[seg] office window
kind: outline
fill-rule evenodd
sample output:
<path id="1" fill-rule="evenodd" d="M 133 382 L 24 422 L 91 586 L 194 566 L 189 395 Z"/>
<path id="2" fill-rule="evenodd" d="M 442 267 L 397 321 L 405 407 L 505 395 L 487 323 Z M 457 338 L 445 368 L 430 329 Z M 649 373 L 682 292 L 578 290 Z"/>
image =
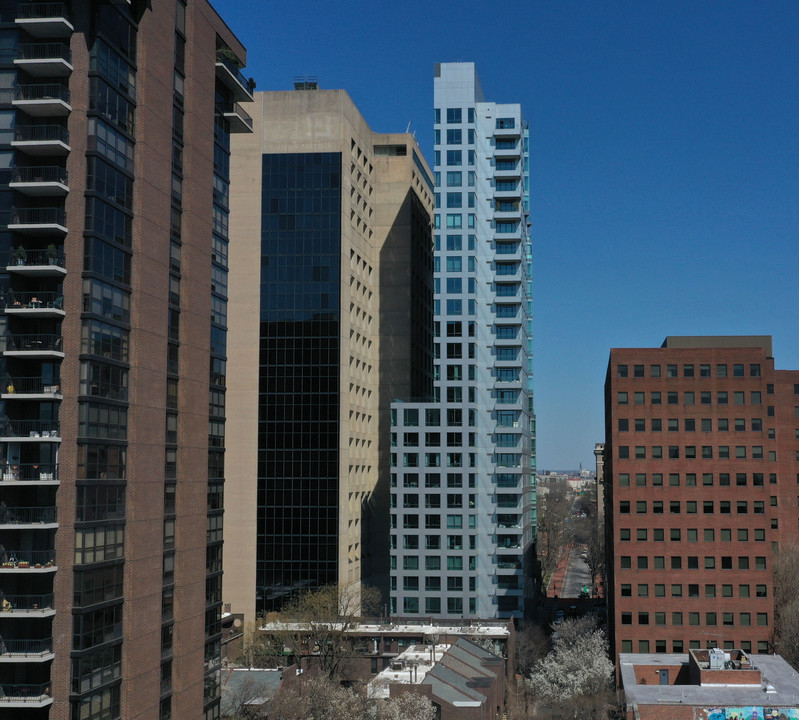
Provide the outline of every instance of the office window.
<path id="1" fill-rule="evenodd" d="M 634 377 L 639 378 L 644 378 L 644 365 L 637 364 L 633 366 L 633 373 Z"/>
<path id="2" fill-rule="evenodd" d="M 683 612 L 672 612 L 671 621 L 672 626 L 683 626 Z"/>
<path id="3" fill-rule="evenodd" d="M 648 556 L 637 556 L 637 566 L 639 570 L 648 568 Z"/>
<path id="4" fill-rule="evenodd" d="M 661 377 L 661 366 L 659 365 L 651 365 L 650 368 L 650 377 L 654 378 L 658 378 Z"/>
<path id="5" fill-rule="evenodd" d="M 654 569 L 665 569 L 665 556 L 654 556 L 653 561 L 653 565 Z"/>
<path id="6" fill-rule="evenodd" d="M 628 366 L 625 364 L 618 364 L 617 367 L 617 377 L 622 378 L 628 378 Z"/>
<path id="7" fill-rule="evenodd" d="M 659 405 L 662 403 L 662 399 L 661 392 L 657 391 L 657 392 L 654 391 L 650 393 L 650 404 L 655 405 Z"/>
<path id="8" fill-rule="evenodd" d="M 631 569 L 631 556 L 620 556 L 620 569 Z"/>
<path id="9" fill-rule="evenodd" d="M 666 367 L 666 377 L 671 378 L 676 378 L 677 376 L 678 369 L 676 364 L 668 364 Z"/>
<path id="10" fill-rule="evenodd" d="M 682 597 L 683 593 L 682 584 L 671 584 L 671 597 Z"/>

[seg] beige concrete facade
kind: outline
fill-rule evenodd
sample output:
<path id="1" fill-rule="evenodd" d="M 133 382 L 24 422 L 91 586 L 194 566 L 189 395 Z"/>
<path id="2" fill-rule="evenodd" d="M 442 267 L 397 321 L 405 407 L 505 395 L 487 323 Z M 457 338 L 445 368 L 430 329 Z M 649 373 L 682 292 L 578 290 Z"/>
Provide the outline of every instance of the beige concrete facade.
<path id="1" fill-rule="evenodd" d="M 340 309 L 338 579 L 341 586 L 356 586 L 368 575 L 387 571 L 387 526 L 384 530 L 385 553 L 378 551 L 377 556 L 386 569 L 370 567 L 362 509 L 374 504 L 382 476 L 387 486 L 388 404 L 394 391 L 405 394 L 413 385 L 412 369 L 420 365 L 411 358 L 412 273 L 428 279 L 421 284 L 429 289 L 424 315 L 432 331 L 432 241 L 429 225 L 433 210 L 432 184 L 424 180 L 432 176 L 412 136 L 374 134 L 343 89 L 256 93 L 253 106 L 254 134 L 232 138 L 231 189 L 230 319 L 229 324 L 225 566 L 223 600 L 232 612 L 243 612 L 247 621 L 255 617 L 258 478 L 258 405 L 262 155 L 278 153 L 341 153 Z M 422 254 L 427 254 L 427 264 L 412 270 L 411 234 L 415 224 L 425 232 Z M 403 146 L 405 155 L 375 155 L 375 145 Z M 432 344 L 428 339 L 427 378 L 432 389 Z M 387 342 L 392 356 L 386 358 L 381 349 Z"/>

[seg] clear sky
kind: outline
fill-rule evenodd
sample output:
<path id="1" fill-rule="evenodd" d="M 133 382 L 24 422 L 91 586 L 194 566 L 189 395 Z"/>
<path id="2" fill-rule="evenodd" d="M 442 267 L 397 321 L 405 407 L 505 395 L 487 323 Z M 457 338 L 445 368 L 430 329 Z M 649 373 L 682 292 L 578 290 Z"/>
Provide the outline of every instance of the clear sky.
<path id="1" fill-rule="evenodd" d="M 531 207 L 534 254 L 535 378 L 539 469 L 594 467 L 593 444 L 603 440 L 603 384 L 610 347 L 658 347 L 666 335 L 772 334 L 777 368 L 799 369 L 799 3 L 794 0 L 567 0 L 486 2 L 437 0 L 399 2 L 218 0 L 212 2 L 249 50 L 246 75 L 254 77 L 260 90 L 291 89 L 294 75 L 318 75 L 321 88 L 346 88 L 375 132 L 414 131 L 428 160 L 432 159 L 432 103 L 434 62 L 475 61 L 487 100 L 521 103 L 531 128 Z"/>

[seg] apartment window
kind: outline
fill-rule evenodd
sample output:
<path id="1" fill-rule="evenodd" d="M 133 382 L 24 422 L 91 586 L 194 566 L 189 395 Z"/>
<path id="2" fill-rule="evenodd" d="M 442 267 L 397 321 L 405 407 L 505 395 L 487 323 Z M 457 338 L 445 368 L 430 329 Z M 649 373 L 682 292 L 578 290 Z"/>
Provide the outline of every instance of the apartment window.
<path id="1" fill-rule="evenodd" d="M 739 405 L 745 405 L 745 393 L 742 391 L 736 391 L 733 393 L 734 397 L 734 404 Z"/>
<path id="2" fill-rule="evenodd" d="M 652 432 L 662 432 L 662 419 L 651 419 L 650 424 Z"/>
<path id="3" fill-rule="evenodd" d="M 628 366 L 625 364 L 618 364 L 617 367 L 617 377 L 622 378 L 628 378 Z"/>
<path id="4" fill-rule="evenodd" d="M 659 365 L 651 365 L 650 368 L 650 377 L 654 378 L 658 378 L 661 377 L 661 366 Z"/>
<path id="5" fill-rule="evenodd" d="M 631 556 L 620 556 L 620 569 L 631 569 Z"/>
<path id="6" fill-rule="evenodd" d="M 634 405 L 645 405 L 645 392 L 634 392 Z"/>
<path id="7" fill-rule="evenodd" d="M 620 587 L 620 593 L 622 597 L 632 597 L 631 584 L 622 584 Z"/>
<path id="8" fill-rule="evenodd" d="M 728 393 L 725 391 L 718 391 L 717 394 L 717 404 L 724 405 L 728 404 Z"/>
<path id="9" fill-rule="evenodd" d="M 678 396 L 678 392 L 674 391 L 668 391 L 667 394 L 667 404 L 674 405 L 678 404 L 679 400 Z"/>
<path id="10" fill-rule="evenodd" d="M 637 556 L 637 566 L 639 570 L 648 568 L 648 556 Z"/>
<path id="11" fill-rule="evenodd" d="M 682 569 L 681 556 L 671 556 L 671 560 L 670 564 L 672 570 Z"/>
<path id="12" fill-rule="evenodd" d="M 654 391 L 650 393 L 650 404 L 655 405 L 659 405 L 662 403 L 662 399 L 661 392 L 657 391 L 657 392 Z"/>
<path id="13" fill-rule="evenodd" d="M 671 621 L 672 626 L 683 626 L 683 612 L 672 612 Z"/>

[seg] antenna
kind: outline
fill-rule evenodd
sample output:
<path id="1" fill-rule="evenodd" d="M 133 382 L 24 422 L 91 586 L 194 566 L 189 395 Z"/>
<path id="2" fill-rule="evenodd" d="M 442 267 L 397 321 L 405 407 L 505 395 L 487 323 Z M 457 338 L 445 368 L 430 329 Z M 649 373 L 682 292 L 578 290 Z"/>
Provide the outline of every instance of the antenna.
<path id="1" fill-rule="evenodd" d="M 412 121 L 409 121 L 405 132 L 406 132 L 406 134 L 410 132 L 410 129 Z"/>

